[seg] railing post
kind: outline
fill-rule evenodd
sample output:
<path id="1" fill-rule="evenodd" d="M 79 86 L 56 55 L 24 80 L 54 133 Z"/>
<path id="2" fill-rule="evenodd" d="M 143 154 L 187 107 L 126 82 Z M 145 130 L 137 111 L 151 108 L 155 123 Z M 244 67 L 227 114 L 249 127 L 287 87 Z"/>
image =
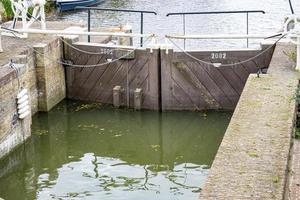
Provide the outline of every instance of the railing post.
<path id="1" fill-rule="evenodd" d="M 140 33 L 143 34 L 144 30 L 144 13 L 148 14 L 152 14 L 157 15 L 157 13 L 153 11 L 140 10 L 136 10 L 120 9 L 103 8 L 95 7 L 89 7 L 79 6 L 75 8 L 78 9 L 87 9 L 88 11 L 88 31 L 90 31 L 91 26 L 90 22 L 91 18 L 90 14 L 91 15 L 90 11 L 93 10 L 111 11 L 118 12 L 135 13 L 140 13 L 141 15 L 141 22 Z M 141 37 L 140 40 L 140 45 L 142 48 L 143 44 L 143 37 Z M 90 42 L 90 36 L 88 36 L 88 42 Z"/>
<path id="2" fill-rule="evenodd" d="M 246 14 L 247 22 L 247 26 L 246 24 L 247 28 L 247 36 L 249 33 L 249 12 L 247 12 Z M 247 38 L 247 48 L 249 48 L 249 38 Z"/>
<path id="3" fill-rule="evenodd" d="M 90 16 L 91 16 L 90 9 L 88 9 L 88 32 L 90 32 L 91 26 L 90 19 L 91 21 Z M 88 42 L 90 42 L 90 35 L 88 35 Z"/>
<path id="4" fill-rule="evenodd" d="M 261 10 L 242 10 L 238 11 L 221 11 L 203 12 L 186 12 L 174 13 L 170 13 L 166 14 L 167 17 L 177 15 L 182 15 L 183 17 L 183 30 L 185 35 L 186 29 L 186 22 L 185 15 L 203 15 L 220 14 L 237 14 L 246 13 L 246 21 L 247 36 L 249 33 L 249 13 L 261 13 L 265 14 L 265 11 Z M 249 38 L 247 38 L 247 49 L 249 46 Z M 184 50 L 186 46 L 186 39 L 184 39 Z"/>
<path id="5" fill-rule="evenodd" d="M 183 32 L 185 36 L 186 34 L 186 21 L 185 14 L 183 14 Z M 186 47 L 186 39 L 184 39 L 184 50 Z"/>
<path id="6" fill-rule="evenodd" d="M 143 34 L 143 12 L 141 12 L 141 22 L 140 33 Z M 141 37 L 140 40 L 140 45 L 142 48 L 143 44 L 143 37 Z"/>

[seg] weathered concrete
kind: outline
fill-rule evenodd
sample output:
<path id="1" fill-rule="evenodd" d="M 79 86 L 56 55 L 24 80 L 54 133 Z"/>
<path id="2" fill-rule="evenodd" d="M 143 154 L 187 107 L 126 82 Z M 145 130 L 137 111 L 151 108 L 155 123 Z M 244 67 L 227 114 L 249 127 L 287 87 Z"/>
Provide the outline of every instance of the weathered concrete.
<path id="1" fill-rule="evenodd" d="M 134 109 L 137 110 L 141 110 L 142 104 L 142 89 L 140 88 L 136 88 L 134 92 Z"/>
<path id="2" fill-rule="evenodd" d="M 19 80 L 16 78 L 17 76 L 16 72 L 8 66 L 0 67 L 0 158 L 5 155 L 9 152 L 17 145 L 23 141 L 30 136 L 30 132 L 31 116 L 27 117 L 23 120 L 19 120 L 18 117 L 16 107 L 16 96 L 19 91 L 19 88 L 27 88 L 30 92 L 30 102 L 32 106 L 32 112 L 36 112 L 36 102 L 34 98 L 36 96 L 36 90 L 30 90 L 35 87 L 35 83 L 28 80 L 35 80 L 34 76 L 34 72 L 30 65 L 14 65 L 18 71 Z"/>
<path id="3" fill-rule="evenodd" d="M 121 87 L 119 86 L 115 86 L 113 89 L 113 104 L 115 108 L 119 108 L 120 107 L 120 103 Z"/>
<path id="4" fill-rule="evenodd" d="M 40 43 L 34 46 L 34 50 L 39 53 L 35 53 L 36 68 L 37 78 L 37 82 L 39 90 L 38 101 L 38 111 L 48 111 L 52 108 L 58 103 L 65 98 L 66 94 L 65 75 L 63 66 L 56 61 L 61 61 L 61 44 L 59 40 L 55 40 L 48 44 Z"/>
<path id="5" fill-rule="evenodd" d="M 27 39 L 19 39 L 8 37 L 2 37 L 5 52 L 0 54 L 0 159 L 17 146 L 25 141 L 31 134 L 31 115 L 22 120 L 18 119 L 16 107 L 16 97 L 19 91 L 24 88 L 29 91 L 29 97 L 32 115 L 39 111 L 46 111 L 50 109 L 60 101 L 65 98 L 65 78 L 63 66 L 54 61 L 61 59 L 61 44 L 57 38 L 40 35 L 36 35 L 35 37 L 31 36 Z M 44 42 L 36 51 L 28 47 L 37 43 L 38 42 Z M 14 68 L 12 68 L 8 63 L 12 61 Z"/>
<path id="6" fill-rule="evenodd" d="M 208 179 L 200 195 L 200 199 L 269 199 L 283 199 L 285 192 L 288 168 L 288 162 L 296 111 L 296 103 L 295 96 L 298 85 L 297 73 L 292 68 L 293 64 L 284 53 L 294 48 L 293 46 L 282 44 L 277 44 L 269 69 L 269 75 L 264 75 L 258 78 L 254 74 L 249 77 L 233 116 L 212 166 Z"/>

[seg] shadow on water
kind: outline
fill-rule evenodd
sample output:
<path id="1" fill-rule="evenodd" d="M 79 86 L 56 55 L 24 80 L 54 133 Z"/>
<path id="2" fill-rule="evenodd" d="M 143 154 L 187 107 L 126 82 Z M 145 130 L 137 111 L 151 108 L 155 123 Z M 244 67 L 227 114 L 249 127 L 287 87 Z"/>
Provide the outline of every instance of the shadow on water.
<path id="1" fill-rule="evenodd" d="M 18 148 L 0 163 L 0 197 L 7 199 L 104 199 L 196 199 L 201 187 L 205 180 L 232 113 L 226 112 L 210 112 L 206 113 L 188 112 L 174 112 L 160 113 L 148 111 L 136 112 L 129 110 L 118 110 L 102 107 L 96 104 L 88 105 L 81 102 L 63 102 L 50 112 L 37 114 L 33 120 L 32 130 L 33 137 L 27 141 L 26 145 Z"/>

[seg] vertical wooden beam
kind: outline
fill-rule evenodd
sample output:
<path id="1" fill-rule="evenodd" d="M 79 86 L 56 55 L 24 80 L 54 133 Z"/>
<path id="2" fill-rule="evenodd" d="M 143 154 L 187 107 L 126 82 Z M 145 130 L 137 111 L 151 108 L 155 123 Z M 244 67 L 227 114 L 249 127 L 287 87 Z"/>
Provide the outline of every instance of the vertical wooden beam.
<path id="1" fill-rule="evenodd" d="M 158 85 L 159 79 L 158 75 L 159 71 L 158 67 L 160 58 L 159 57 L 159 51 L 160 51 L 158 47 L 153 47 L 153 49 L 147 49 L 147 55 L 149 59 L 147 64 L 148 70 L 148 84 L 144 91 L 144 96 L 145 96 L 143 104 L 143 108 L 146 108 L 152 110 L 160 110 L 159 102 L 158 98 L 160 93 Z"/>
<path id="2" fill-rule="evenodd" d="M 141 110 L 142 104 L 142 89 L 140 88 L 136 88 L 134 92 L 134 109 L 137 110 Z"/>
<path id="3" fill-rule="evenodd" d="M 113 104 L 115 108 L 119 108 L 120 106 L 120 100 L 121 90 L 121 86 L 115 86 L 113 89 Z"/>
<path id="4" fill-rule="evenodd" d="M 171 109 L 174 102 L 174 98 L 172 96 L 173 91 L 172 76 L 172 69 L 173 63 L 172 61 L 176 58 L 173 58 L 174 54 L 173 53 L 173 49 L 169 49 L 167 53 L 167 51 L 166 49 L 162 49 L 160 50 L 161 62 L 161 107 L 162 111 L 168 110 Z"/>
<path id="5" fill-rule="evenodd" d="M 73 43 L 81 41 L 79 36 L 72 35 L 68 35 L 70 36 L 63 36 L 62 39 L 62 56 L 64 60 L 72 60 L 74 57 L 73 53 L 72 55 L 72 51 L 73 49 L 68 45 L 73 45 Z M 75 73 L 75 69 L 69 66 L 64 66 L 65 68 L 65 72 L 66 90 L 66 94 L 68 98 L 73 98 L 74 91 L 73 86 L 74 79 Z M 73 30 L 71 26 L 70 28 L 64 29 L 67 30 Z M 79 28 L 78 30 L 80 30 Z M 83 28 L 82 30 L 84 30 Z"/>

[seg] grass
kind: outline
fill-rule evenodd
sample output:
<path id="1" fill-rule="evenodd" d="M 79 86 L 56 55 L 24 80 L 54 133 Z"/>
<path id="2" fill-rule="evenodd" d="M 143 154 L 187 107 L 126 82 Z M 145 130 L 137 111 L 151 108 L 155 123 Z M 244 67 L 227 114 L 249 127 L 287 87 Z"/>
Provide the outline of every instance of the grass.
<path id="1" fill-rule="evenodd" d="M 284 52 L 285 55 L 289 57 L 288 58 L 292 61 L 296 63 L 297 56 L 296 51 L 292 51 L 290 52 Z"/>
<path id="2" fill-rule="evenodd" d="M 299 128 L 297 128 L 295 133 L 295 137 L 296 139 L 300 139 L 300 132 Z"/>
<path id="3" fill-rule="evenodd" d="M 11 3 L 10 0 L 0 0 L 1 3 L 4 9 L 4 12 L 2 17 L 3 17 L 2 21 L 7 21 L 13 18 L 14 13 L 13 12 L 11 7 Z"/>
<path id="4" fill-rule="evenodd" d="M 10 0 L 0 0 L 1 4 L 2 4 L 4 9 L 4 13 L 2 17 L 2 20 L 3 22 L 8 21 L 12 19 L 14 15 L 13 11 L 11 7 L 11 3 Z M 55 3 L 52 1 L 46 1 L 45 7 L 45 11 L 46 15 L 49 14 L 54 13 L 56 8 Z M 30 8 L 29 11 L 30 14 L 32 14 L 32 8 Z M 30 19 L 30 16 L 29 17 Z"/>

